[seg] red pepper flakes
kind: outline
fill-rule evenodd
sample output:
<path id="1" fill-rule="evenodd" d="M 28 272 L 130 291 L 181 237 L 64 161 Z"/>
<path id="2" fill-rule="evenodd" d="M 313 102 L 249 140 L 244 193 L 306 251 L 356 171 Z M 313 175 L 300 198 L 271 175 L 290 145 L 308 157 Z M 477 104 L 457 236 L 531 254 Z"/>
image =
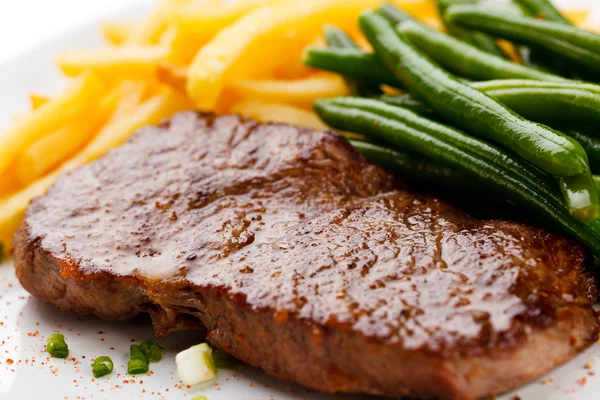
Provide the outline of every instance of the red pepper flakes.
<path id="1" fill-rule="evenodd" d="M 587 382 L 587 378 L 585 377 L 584 377 L 581 379 L 576 381 L 576 383 L 580 386 L 585 386 Z"/>
<path id="2" fill-rule="evenodd" d="M 97 334 L 100 334 L 98 335 L 105 333 L 102 331 L 98 331 Z"/>
<path id="3" fill-rule="evenodd" d="M 14 360 L 9 358 L 8 360 L 7 358 L 6 362 L 9 364 L 13 364 L 14 362 Z"/>

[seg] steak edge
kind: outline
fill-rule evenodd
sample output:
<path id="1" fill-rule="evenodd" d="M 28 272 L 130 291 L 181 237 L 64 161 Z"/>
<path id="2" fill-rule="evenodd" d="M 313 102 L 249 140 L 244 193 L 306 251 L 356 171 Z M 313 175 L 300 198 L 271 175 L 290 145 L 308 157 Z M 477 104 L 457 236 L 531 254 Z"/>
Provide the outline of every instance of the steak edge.
<path id="1" fill-rule="evenodd" d="M 440 200 L 397 188 L 392 177 L 367 162 L 340 135 L 274 124 L 261 124 L 236 116 L 217 117 L 186 112 L 157 127 L 146 128 L 103 158 L 61 177 L 46 195 L 33 201 L 15 238 L 15 263 L 18 280 L 31 294 L 64 310 L 122 321 L 149 312 L 158 336 L 185 329 L 206 329 L 207 341 L 274 376 L 324 392 L 453 399 L 470 399 L 499 393 L 531 381 L 585 349 L 598 338 L 598 321 L 592 305 L 596 297 L 595 281 L 585 270 L 587 256 L 580 245 L 545 231 L 514 222 L 476 220 Z"/>

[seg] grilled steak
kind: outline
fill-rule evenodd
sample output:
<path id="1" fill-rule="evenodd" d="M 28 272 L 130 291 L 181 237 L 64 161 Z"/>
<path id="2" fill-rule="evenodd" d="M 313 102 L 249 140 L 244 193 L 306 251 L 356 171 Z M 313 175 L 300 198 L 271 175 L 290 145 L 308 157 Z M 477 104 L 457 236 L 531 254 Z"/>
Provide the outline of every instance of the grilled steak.
<path id="1" fill-rule="evenodd" d="M 514 222 L 475 220 L 437 198 L 398 189 L 389 175 L 367 162 L 339 135 L 273 124 L 262 125 L 236 116 L 217 117 L 183 112 L 160 126 L 147 128 L 100 160 L 63 176 L 43 197 L 34 200 L 15 239 L 16 272 L 23 286 L 35 296 L 66 310 L 121 321 L 145 312 L 151 315 L 157 336 L 184 329 L 206 329 L 207 341 L 278 378 L 295 381 L 318 391 L 451 399 L 471 399 L 508 390 L 536 378 L 575 355 L 597 339 L 598 323 L 592 305 L 596 295 L 594 280 L 585 272 L 586 254 L 579 245 L 548 232 Z"/>

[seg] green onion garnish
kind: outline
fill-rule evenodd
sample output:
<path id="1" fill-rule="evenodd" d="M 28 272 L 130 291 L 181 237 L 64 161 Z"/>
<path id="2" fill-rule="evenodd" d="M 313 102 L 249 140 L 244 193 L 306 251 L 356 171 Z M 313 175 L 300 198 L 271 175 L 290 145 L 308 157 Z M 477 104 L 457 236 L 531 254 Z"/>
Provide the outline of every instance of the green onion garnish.
<path id="1" fill-rule="evenodd" d="M 59 333 L 54 333 L 49 336 L 47 342 L 46 349 L 53 357 L 58 358 L 66 358 L 69 353 L 68 345 L 66 343 L 63 335 Z"/>
<path id="2" fill-rule="evenodd" d="M 130 348 L 130 359 L 128 363 L 127 370 L 128 374 L 132 375 L 146 373 L 149 371 L 149 366 L 148 361 L 140 346 L 138 345 L 132 345 Z"/>
<path id="3" fill-rule="evenodd" d="M 140 344 L 140 348 L 146 357 L 146 358 L 150 363 L 154 363 L 159 362 L 162 358 L 162 351 L 164 348 L 154 339 L 149 339 Z"/>
<path id="4" fill-rule="evenodd" d="M 192 399 L 193 400 L 208 400 L 206 396 L 197 396 Z"/>
<path id="5" fill-rule="evenodd" d="M 114 365 L 110 357 L 106 356 L 102 356 L 97 358 L 96 358 L 92 364 L 92 369 L 94 377 L 97 378 L 110 374 L 113 370 Z"/>

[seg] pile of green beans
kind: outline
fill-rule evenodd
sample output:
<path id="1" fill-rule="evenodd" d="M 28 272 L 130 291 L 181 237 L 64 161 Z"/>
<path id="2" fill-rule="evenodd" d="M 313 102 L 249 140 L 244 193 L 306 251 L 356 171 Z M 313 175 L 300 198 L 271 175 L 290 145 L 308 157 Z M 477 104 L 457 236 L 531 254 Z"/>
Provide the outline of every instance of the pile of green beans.
<path id="1" fill-rule="evenodd" d="M 577 69 L 593 74 L 596 68 L 594 51 L 600 50 L 600 36 L 574 28 L 547 0 L 514 0 L 512 5 L 495 8 L 481 0 L 437 0 L 451 36 L 426 27 L 407 14 L 389 4 L 362 14 L 359 21 L 361 29 L 373 48 L 374 54 L 360 50 L 348 35 L 333 26 L 324 30 L 328 48 L 309 48 L 303 60 L 309 66 L 342 74 L 354 96 L 320 100 L 315 103 L 315 110 L 324 122 L 335 128 L 365 135 L 370 142 L 352 140 L 352 145 L 369 159 L 411 181 L 483 194 L 489 191 L 530 209 L 560 230 L 588 246 L 595 255 L 600 256 L 600 175 L 591 175 L 600 172 L 600 132 L 592 128 L 600 122 L 600 85 L 569 79 L 570 74 L 556 74 L 514 63 L 473 38 L 484 38 L 497 47 L 495 38 L 503 38 L 564 61 L 578 54 Z M 409 92 L 401 95 L 382 95 L 381 84 Z M 524 33 L 526 24 L 532 31 Z M 504 33 L 512 28 L 513 34 Z"/>
<path id="2" fill-rule="evenodd" d="M 468 43 L 485 52 L 500 57 L 505 57 L 505 55 L 497 43 L 494 38 L 482 32 L 470 30 L 458 25 L 452 24 L 451 22 L 444 18 L 445 11 L 449 6 L 459 4 L 472 4 L 477 3 L 477 0 L 438 0 L 438 6 L 439 12 L 446 28 L 451 35 L 463 42 Z"/>
<path id="3" fill-rule="evenodd" d="M 444 17 L 453 23 L 473 29 L 485 32 L 495 37 L 499 37 L 519 44 L 523 44 L 535 49 L 540 49 L 551 56 L 569 63 L 595 80 L 600 79 L 600 35 L 571 26 L 561 22 L 557 22 L 516 15 L 515 13 L 502 12 L 480 5 L 453 5 L 446 10 Z"/>

